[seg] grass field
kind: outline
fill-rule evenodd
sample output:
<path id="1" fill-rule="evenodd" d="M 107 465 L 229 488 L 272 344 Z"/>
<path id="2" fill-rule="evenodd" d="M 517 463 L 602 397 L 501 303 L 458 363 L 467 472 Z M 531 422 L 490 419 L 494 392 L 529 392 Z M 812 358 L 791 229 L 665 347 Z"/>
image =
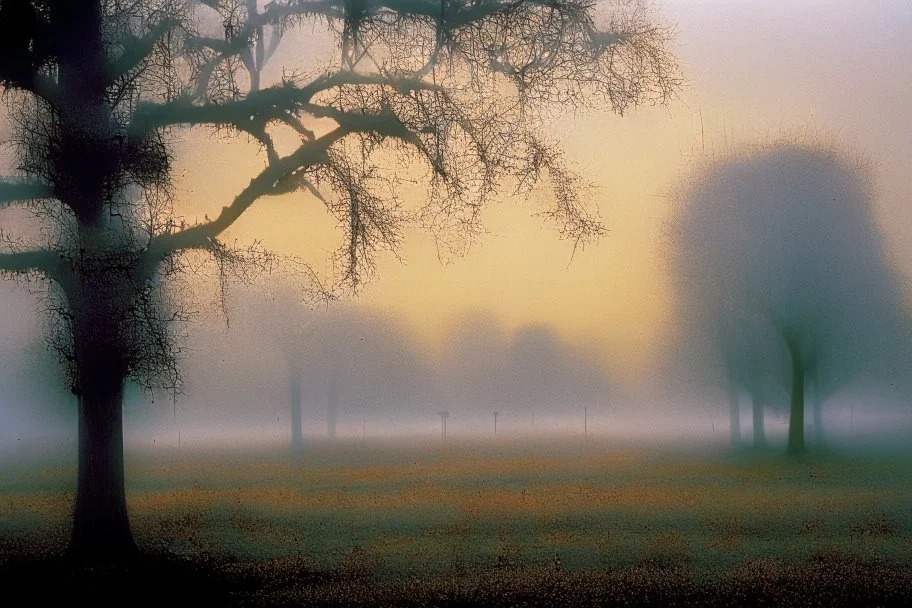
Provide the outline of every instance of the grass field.
<path id="1" fill-rule="evenodd" d="M 746 577 L 768 588 L 803 578 L 808 567 L 830 576 L 841 568 L 861 591 L 884 572 L 893 573 L 877 585 L 905 586 L 912 561 L 912 468 L 908 459 L 855 455 L 790 460 L 778 455 L 646 448 L 597 441 L 542 440 L 462 443 L 349 443 L 314 445 L 296 460 L 279 451 L 252 453 L 215 451 L 164 456 L 149 453 L 128 458 L 128 502 L 137 542 L 146 553 L 242 571 L 261 583 L 256 595 L 269 588 L 274 600 L 310 593 L 300 573 L 336 573 L 335 581 L 360 581 L 376 589 L 420 585 L 432 597 L 448 597 L 443 585 L 477 581 L 509 573 L 512 586 L 560 575 L 565 582 L 577 578 L 582 586 L 619 588 L 618 577 L 647 577 L 653 584 L 672 573 L 677 584 L 728 585 Z M 74 475 L 72 467 L 50 464 L 5 467 L 0 488 L 0 562 L 62 553 L 68 533 Z"/>

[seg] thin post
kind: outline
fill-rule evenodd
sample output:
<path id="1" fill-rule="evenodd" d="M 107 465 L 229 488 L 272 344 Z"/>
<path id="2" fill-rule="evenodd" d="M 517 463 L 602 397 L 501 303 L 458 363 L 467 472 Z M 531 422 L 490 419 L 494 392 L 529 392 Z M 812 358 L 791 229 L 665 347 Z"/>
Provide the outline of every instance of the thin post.
<path id="1" fill-rule="evenodd" d="M 587 406 L 584 406 L 584 436 L 588 436 L 588 410 Z"/>

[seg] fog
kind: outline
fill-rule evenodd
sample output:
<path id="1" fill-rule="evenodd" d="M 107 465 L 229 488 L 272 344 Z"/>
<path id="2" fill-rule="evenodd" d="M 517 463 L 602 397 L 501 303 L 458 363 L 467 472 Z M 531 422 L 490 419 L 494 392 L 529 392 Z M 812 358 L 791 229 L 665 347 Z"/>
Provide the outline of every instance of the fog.
<path id="1" fill-rule="evenodd" d="M 298 363 L 302 402 L 302 429 L 305 445 L 329 442 L 328 408 L 333 381 L 337 392 L 336 441 L 393 440 L 398 437 L 432 441 L 441 440 L 440 410 L 448 410 L 447 441 L 474 439 L 509 441 L 525 437 L 602 437 L 651 445 L 729 446 L 729 414 L 724 385 L 719 383 L 717 360 L 678 339 L 669 343 L 669 353 L 651 381 L 635 388 L 613 377 L 598 350 L 562 338 L 547 324 L 530 324 L 511 331 L 493 314 L 482 312 L 466 315 L 450 326 L 440 344 L 423 344 L 406 321 L 392 313 L 345 302 L 309 309 L 290 290 L 234 289 L 225 310 L 192 325 L 186 338 L 187 358 L 182 361 L 183 394 L 148 394 L 130 384 L 125 402 L 126 451 L 174 452 L 219 446 L 243 450 L 287 446 L 291 431 L 290 402 L 293 362 Z M 49 380 L 60 374 L 38 340 L 37 324 L 8 328 L 4 338 L 22 346 L 19 354 L 5 357 L 2 448 L 9 457 L 75 449 L 75 399 Z M 892 375 L 878 383 L 850 381 L 827 396 L 825 412 L 828 439 L 833 446 L 855 447 L 887 441 L 902 444 L 912 428 L 912 409 Z M 767 435 L 772 446 L 783 445 L 788 425 L 788 390 L 780 385 L 767 399 Z M 19 306 L 24 319 L 31 314 L 29 295 L 8 290 L 8 300 Z M 750 435 L 750 395 L 741 394 L 742 435 Z M 499 412 L 495 436 L 493 414 Z"/>
<path id="2" fill-rule="evenodd" d="M 392 314 L 344 303 L 311 310 L 292 299 L 270 300 L 268 295 L 248 291 L 229 302 L 229 313 L 194 328 L 188 340 L 190 355 L 185 362 L 185 392 L 174 401 L 167 395 L 158 395 L 153 404 L 136 392 L 127 406 L 127 431 L 139 443 L 173 443 L 178 427 L 184 443 L 285 441 L 290 434 L 289 399 L 293 365 L 297 365 L 303 405 L 303 435 L 310 440 L 325 440 L 329 434 L 327 408 L 334 383 L 337 396 L 337 438 L 344 439 L 409 435 L 436 437 L 440 431 L 439 410 L 450 411 L 448 437 L 493 434 L 493 411 L 499 411 L 498 434 L 507 435 L 533 431 L 533 413 L 538 431 L 583 427 L 585 408 L 589 408 L 592 423 L 621 402 L 597 353 L 564 340 L 546 325 L 529 325 L 510 333 L 494 316 L 483 313 L 466 316 L 448 330 L 443 347 L 431 350 L 420 344 L 408 324 Z M 298 340 L 288 339 L 294 330 Z"/>
<path id="3" fill-rule="evenodd" d="M 0 596 L 10 604 L 288 605 L 855 605 L 912 605 L 912 120 L 912 3 L 908 0 L 439 0 L 0 0 Z"/>
<path id="4" fill-rule="evenodd" d="M 907 331 L 909 248 L 909 83 L 904 74 L 912 14 L 907 3 L 733 3 L 669 1 L 660 12 L 678 30 L 675 50 L 689 83 L 667 108 L 641 108 L 621 118 L 599 111 L 554 116 L 553 131 L 592 182 L 609 232 L 598 244 L 577 252 L 545 231 L 528 210 L 488 212 L 491 229 L 465 259 L 441 266 L 430 243 L 408 232 L 403 260 L 380 257 L 377 277 L 358 298 L 310 308 L 285 291 L 282 277 L 264 278 L 257 287 L 230 286 L 226 312 L 218 310 L 217 285 L 201 280 L 197 311 L 182 338 L 182 394 L 147 394 L 128 384 L 126 406 L 127 447 L 220 442 L 288 441 L 292 362 L 300 367 L 304 436 L 322 442 L 329 435 L 327 407 L 332 385 L 337 385 L 337 439 L 439 436 L 441 410 L 449 410 L 448 436 L 489 437 L 498 411 L 498 436 L 587 433 L 659 440 L 670 437 L 725 443 L 729 438 L 729 368 L 737 370 L 742 435 L 750 435 L 751 389 L 765 404 L 770 443 L 782 443 L 788 416 L 790 375 L 783 345 L 763 317 L 733 320 L 708 304 L 720 280 L 748 280 L 747 299 L 767 298 L 780 317 L 815 317 L 829 326 L 817 333 L 832 360 L 817 370 L 826 426 L 833 442 L 851 443 L 858 433 L 901 436 L 908 427 Z M 786 221 L 803 224 L 803 238 L 771 229 L 763 189 L 749 176 L 719 181 L 705 198 L 720 199 L 719 190 L 738 191 L 739 206 L 723 217 L 712 200 L 700 207 L 691 243 L 712 243 L 715 260 L 677 259 L 664 237 L 683 216 L 675 185 L 694 177 L 694 155 L 722 159 L 741 142 L 766 142 L 779 136 L 819 131 L 829 143 L 868 165 L 861 179 L 857 216 L 826 225 L 817 213 L 799 214 L 794 190 L 773 198 Z M 75 441 L 75 404 L 51 355 L 44 348 L 42 304 L 22 285 L 4 281 L 0 295 L 0 443 L 7 449 Z M 178 142 L 176 160 L 188 170 L 176 177 L 178 203 L 193 208 L 188 217 L 216 208 L 248 178 L 248 142 L 226 142 L 196 132 Z M 238 236 L 253 234 L 278 251 L 300 254 L 324 247 L 322 220 L 290 196 L 273 203 L 282 221 L 255 215 L 235 231 Z M 332 53 L 334 38 L 328 32 L 292 33 L 264 72 L 264 81 L 276 81 L 301 52 Z M 18 209 L 2 208 L 2 229 L 33 236 Z M 738 231 L 750 233 L 749 247 L 724 237 Z"/>

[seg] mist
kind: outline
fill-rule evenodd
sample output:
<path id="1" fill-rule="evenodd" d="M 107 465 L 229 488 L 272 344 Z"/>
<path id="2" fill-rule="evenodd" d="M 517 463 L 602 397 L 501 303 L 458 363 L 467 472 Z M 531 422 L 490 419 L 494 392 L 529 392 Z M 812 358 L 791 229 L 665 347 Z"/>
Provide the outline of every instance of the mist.
<path id="1" fill-rule="evenodd" d="M 33 604 L 78 600 L 216 605 L 671 605 L 912 603 L 912 441 L 912 155 L 910 151 L 912 8 L 908 2 L 549 1 L 161 0 L 146 2 L 2 0 L 0 18 L 0 604 L 24 590 Z"/>

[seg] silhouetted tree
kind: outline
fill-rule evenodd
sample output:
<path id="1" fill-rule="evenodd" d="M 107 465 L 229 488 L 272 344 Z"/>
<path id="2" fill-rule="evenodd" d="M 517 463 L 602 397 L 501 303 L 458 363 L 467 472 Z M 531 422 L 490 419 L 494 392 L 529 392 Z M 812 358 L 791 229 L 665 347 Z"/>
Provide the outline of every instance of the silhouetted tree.
<path id="1" fill-rule="evenodd" d="M 714 359 L 727 370 L 723 380 L 733 387 L 743 386 L 762 400 L 760 386 L 790 386 L 788 452 L 795 454 L 805 451 L 805 392 L 810 385 L 817 400 L 866 375 L 882 379 L 894 370 L 908 336 L 901 310 L 900 282 L 887 261 L 882 235 L 875 222 L 870 176 L 864 163 L 831 146 L 782 140 L 739 150 L 702 168 L 679 196 L 682 207 L 671 232 L 672 256 L 683 325 L 702 337 Z M 822 414 L 816 413 L 816 428 L 822 428 Z"/>
<path id="2" fill-rule="evenodd" d="M 523 1 L 275 0 L 266 4 L 253 0 L 84 0 L 30 0 L 0 4 L 0 78 L 12 126 L 13 173 L 0 184 L 0 207 L 25 206 L 38 226 L 19 240 L 4 230 L 0 268 L 5 274 L 47 281 L 47 306 L 57 330 L 52 339 L 79 402 L 79 465 L 72 548 L 84 554 L 117 555 L 133 548 L 125 504 L 121 402 L 126 378 L 148 388 L 180 389 L 179 344 L 174 338 L 187 314 L 179 305 L 174 279 L 192 280 L 200 258 L 214 259 L 221 283 L 268 267 L 272 259 L 260 246 L 231 247 L 222 240 L 223 233 L 262 198 L 304 191 L 323 203 L 337 221 L 344 241 L 337 255 L 337 284 L 355 288 L 374 271 L 377 251 L 398 250 L 405 226 L 417 223 L 436 234 L 442 253 L 460 251 L 479 230 L 483 204 L 506 189 L 526 193 L 544 178 L 551 178 L 554 204 L 541 212 L 570 240 L 581 244 L 603 232 L 600 222 L 581 201 L 579 184 L 554 146 L 543 137 L 543 110 L 556 106 L 600 104 L 619 113 L 640 102 L 668 100 L 678 86 L 676 67 L 666 48 L 669 36 L 637 2 L 616 2 L 603 12 L 589 0 Z M 260 144 L 266 165 L 215 217 L 188 223 L 174 212 L 171 184 L 176 133 L 194 126 L 206 126 L 228 136 L 248 136 Z M 267 83 L 264 69 L 284 38 L 319 27 L 335 35 L 335 55 L 323 69 L 283 71 L 277 83 Z M 397 197 L 402 180 L 415 177 L 416 166 L 426 167 L 427 199 L 408 207 Z M 293 140 L 290 153 L 275 142 Z"/>
<path id="3" fill-rule="evenodd" d="M 268 342 L 278 347 L 287 366 L 287 371 L 290 421 L 291 449 L 292 453 L 300 453 L 303 449 L 302 404 L 303 382 L 303 367 L 306 363 L 306 352 L 314 347 L 312 338 L 319 315 L 302 304 L 301 295 L 286 285 L 281 285 L 271 293 L 247 305 L 256 309 L 248 311 L 246 316 L 259 322 Z"/>
<path id="4" fill-rule="evenodd" d="M 446 422 L 449 417 L 449 412 L 445 410 L 438 413 L 441 418 L 442 428 L 441 426 L 442 434 L 442 438 L 446 438 Z"/>

